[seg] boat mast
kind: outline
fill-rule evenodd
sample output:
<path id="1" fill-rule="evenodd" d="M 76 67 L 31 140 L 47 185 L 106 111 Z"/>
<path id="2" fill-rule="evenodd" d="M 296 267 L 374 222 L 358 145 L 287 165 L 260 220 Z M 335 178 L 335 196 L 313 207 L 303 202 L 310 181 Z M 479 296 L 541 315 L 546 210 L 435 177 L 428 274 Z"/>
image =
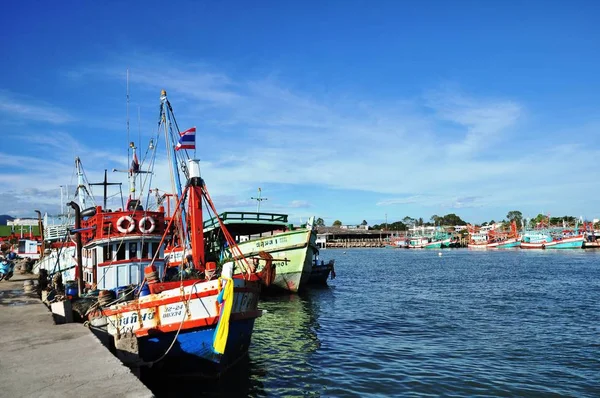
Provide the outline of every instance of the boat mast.
<path id="1" fill-rule="evenodd" d="M 170 104 L 168 100 L 166 90 L 162 90 L 160 98 L 161 102 L 159 125 L 162 124 L 164 129 L 166 146 L 167 146 L 167 156 L 172 166 L 170 172 L 173 191 L 177 193 L 177 198 L 181 198 L 182 192 L 180 175 L 177 164 L 177 156 L 175 144 L 173 141 L 171 131 L 171 121 L 172 113 Z M 183 208 L 180 213 L 182 218 L 181 223 L 183 235 L 185 236 L 186 224 L 186 213 Z"/>
<path id="2" fill-rule="evenodd" d="M 78 184 L 76 194 L 78 196 L 79 204 L 81 209 L 86 209 L 86 199 L 85 201 L 86 192 L 80 158 L 76 156 L 75 163 L 78 180 Z"/>
<path id="3" fill-rule="evenodd" d="M 194 267 L 200 271 L 204 271 L 204 262 L 205 258 L 203 228 L 202 201 L 203 194 L 202 191 L 204 184 L 200 175 L 200 169 L 199 160 L 193 159 L 188 160 L 189 184 L 189 200 L 190 236 L 191 251 Z"/>
<path id="4" fill-rule="evenodd" d="M 130 129 L 129 106 L 129 70 L 127 67 L 126 74 L 126 121 L 127 141 L 129 144 L 130 148 L 132 148 L 135 156 L 135 144 L 130 141 Z M 129 199 L 132 200 L 132 193 L 135 198 L 135 177 L 132 177 L 132 172 L 130 172 L 129 177 L 130 186 L 130 190 Z M 129 156 L 129 148 L 127 152 L 128 155 L 127 164 L 130 165 Z"/>

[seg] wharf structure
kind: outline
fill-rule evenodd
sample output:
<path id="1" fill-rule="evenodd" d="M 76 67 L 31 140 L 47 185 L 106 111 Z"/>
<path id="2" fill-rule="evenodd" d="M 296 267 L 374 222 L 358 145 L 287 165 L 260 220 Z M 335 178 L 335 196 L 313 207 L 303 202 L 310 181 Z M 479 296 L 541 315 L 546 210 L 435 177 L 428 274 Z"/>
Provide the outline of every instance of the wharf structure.
<path id="1" fill-rule="evenodd" d="M 319 226 L 317 229 L 317 235 L 316 244 L 320 249 L 327 248 L 372 248 L 389 246 L 393 241 L 408 238 L 407 231 L 369 230 L 367 226 L 352 226 L 330 227 Z M 466 247 L 469 240 L 462 236 L 456 231 L 452 234 L 454 238 L 458 238 L 459 247 Z"/>
<path id="2" fill-rule="evenodd" d="M 390 238 L 396 234 L 396 231 L 369 230 L 365 228 L 357 227 L 352 228 L 346 226 L 342 227 L 317 227 L 317 237 L 316 244 L 321 248 L 339 248 L 362 247 L 383 247 L 389 242 Z"/>

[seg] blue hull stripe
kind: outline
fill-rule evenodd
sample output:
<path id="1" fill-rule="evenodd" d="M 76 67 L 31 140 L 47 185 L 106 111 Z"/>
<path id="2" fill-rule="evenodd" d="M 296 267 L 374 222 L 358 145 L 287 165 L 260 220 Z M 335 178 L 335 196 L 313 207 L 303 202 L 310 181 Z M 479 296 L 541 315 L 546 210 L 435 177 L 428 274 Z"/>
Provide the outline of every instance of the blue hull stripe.
<path id="1" fill-rule="evenodd" d="M 215 327 L 201 328 L 180 331 L 177 340 L 164 360 L 175 360 L 181 365 L 188 365 L 192 367 L 205 367 L 218 370 L 233 364 L 247 352 L 249 347 L 255 318 L 231 322 L 225 352 L 221 355 L 213 352 L 213 343 Z M 154 361 L 160 358 L 167 350 L 175 338 L 176 332 L 156 334 L 138 339 L 140 357 L 145 361 Z"/>

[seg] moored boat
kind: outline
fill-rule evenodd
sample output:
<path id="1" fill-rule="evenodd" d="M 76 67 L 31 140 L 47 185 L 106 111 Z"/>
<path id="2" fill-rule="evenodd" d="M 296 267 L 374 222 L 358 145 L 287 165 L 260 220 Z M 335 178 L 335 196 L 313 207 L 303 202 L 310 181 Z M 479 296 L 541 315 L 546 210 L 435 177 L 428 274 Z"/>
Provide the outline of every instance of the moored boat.
<path id="1" fill-rule="evenodd" d="M 225 226 L 221 224 L 222 231 L 231 250 L 237 254 L 235 260 L 223 263 L 218 271 L 216 263 L 207 260 L 203 232 L 203 203 L 208 203 L 207 212 L 214 211 L 216 220 L 220 221 L 200 173 L 199 160 L 190 159 L 178 152 L 183 140 L 187 149 L 195 149 L 195 140 L 183 139 L 186 134 L 178 131 L 164 90 L 161 95 L 161 115 L 159 125 L 164 128 L 172 159 L 172 178 L 177 194 L 177 205 L 167 224 L 157 213 L 154 225 L 148 219 L 149 213 L 136 208 L 129 209 L 128 216 L 116 215 L 102 224 L 109 233 L 117 225 L 132 235 L 136 227 L 150 229 L 150 224 L 156 228 L 151 232 L 161 232 L 160 242 L 146 247 L 152 255 L 149 265 L 144 268 L 144 281 L 117 298 L 112 290 L 102 290 L 98 295 L 99 310 L 90 312 L 89 320 L 96 332 L 111 341 L 117 355 L 126 363 L 134 365 L 149 365 L 164 360 L 172 366 L 183 367 L 189 371 L 206 370 L 221 373 L 247 353 L 255 320 L 261 314 L 257 306 L 261 285 L 269 283 L 273 277 L 270 257 L 262 252 L 263 270 L 260 274 L 241 252 Z M 161 248 L 171 233 L 178 237 L 183 259 L 176 265 L 164 270 L 157 266 Z M 184 190 L 179 182 L 180 173 L 184 175 Z M 167 271 L 171 271 L 171 280 L 167 281 Z M 112 251 L 118 253 L 120 249 L 113 246 Z M 121 272 L 115 275 L 119 284 Z M 112 276 L 106 276 L 107 281 L 113 281 Z M 130 244 L 126 239 L 122 244 Z M 119 263 L 110 266 L 118 267 Z"/>
<path id="2" fill-rule="evenodd" d="M 204 233 L 208 242 L 208 258 L 216 262 L 236 258 L 237 254 L 232 252 L 222 233 L 222 225 L 226 226 L 236 240 L 242 255 L 251 259 L 258 258 L 259 252 L 265 252 L 272 256 L 273 264 L 276 268 L 276 276 L 269 289 L 297 292 L 308 282 L 311 273 L 313 255 L 318 249 L 316 245 L 316 233 L 313 227 L 313 217 L 310 218 L 306 225 L 296 228 L 288 224 L 288 217 L 284 214 L 280 214 L 256 212 L 226 212 L 219 215 L 222 224 L 211 219 L 204 222 Z"/>
<path id="3" fill-rule="evenodd" d="M 469 226 L 469 239 L 468 248 L 473 249 L 506 249 L 519 247 L 521 243 L 520 239 L 518 235 L 516 223 L 513 221 L 510 225 L 510 231 L 502 230 L 502 223 L 500 223 L 485 227 L 477 227 Z"/>
<path id="4" fill-rule="evenodd" d="M 583 248 L 584 242 L 585 240 L 583 235 L 559 237 L 554 237 L 549 233 L 527 233 L 523 235 L 523 240 L 520 244 L 521 249 L 579 249 Z"/>
<path id="5" fill-rule="evenodd" d="M 516 248 L 520 247 L 521 243 L 519 239 L 517 238 L 509 238 L 503 241 L 495 242 L 496 246 L 496 248 L 501 249 Z"/>
<path id="6" fill-rule="evenodd" d="M 409 236 L 406 240 L 406 244 L 408 248 L 438 249 L 446 247 L 449 247 L 452 240 L 449 234 L 438 227 L 414 227 L 410 229 Z"/>
<path id="7" fill-rule="evenodd" d="M 313 263 L 309 280 L 308 279 L 308 284 L 315 285 L 326 285 L 328 279 L 330 275 L 332 280 L 336 277 L 334 266 L 335 264 L 335 260 L 329 260 L 326 264 L 323 260 L 319 260 L 316 255 Z"/>

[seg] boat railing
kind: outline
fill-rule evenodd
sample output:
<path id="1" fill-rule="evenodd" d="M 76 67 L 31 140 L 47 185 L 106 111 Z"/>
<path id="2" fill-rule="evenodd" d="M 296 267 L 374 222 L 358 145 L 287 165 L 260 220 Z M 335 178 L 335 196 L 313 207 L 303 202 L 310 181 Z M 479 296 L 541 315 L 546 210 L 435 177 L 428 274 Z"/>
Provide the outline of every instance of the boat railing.
<path id="1" fill-rule="evenodd" d="M 73 226 L 61 225 L 50 225 L 45 228 L 45 235 L 44 237 L 46 241 L 55 241 L 64 240 L 67 233 L 67 228 L 71 228 Z"/>
<path id="2" fill-rule="evenodd" d="M 224 223 L 231 222 L 250 222 L 273 223 L 287 223 L 288 221 L 287 215 L 283 214 L 250 212 L 225 212 L 218 215 Z M 219 226 L 219 222 L 216 218 L 212 218 L 204 222 L 204 227 L 205 229 Z"/>

